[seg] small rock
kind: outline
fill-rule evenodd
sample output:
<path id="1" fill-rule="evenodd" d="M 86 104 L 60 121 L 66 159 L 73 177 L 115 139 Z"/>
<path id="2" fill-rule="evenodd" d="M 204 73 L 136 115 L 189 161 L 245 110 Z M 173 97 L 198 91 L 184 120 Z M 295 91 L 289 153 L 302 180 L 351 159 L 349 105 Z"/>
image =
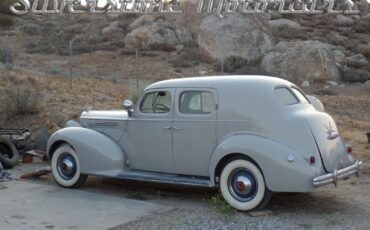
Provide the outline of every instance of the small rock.
<path id="1" fill-rule="evenodd" d="M 307 81 L 302 81 L 304 82 L 300 85 L 303 87 L 309 87 L 310 85 L 309 81 L 305 80 Z"/>
<path id="2" fill-rule="evenodd" d="M 114 21 L 108 26 L 111 27 L 116 28 L 120 28 L 121 26 L 120 22 L 118 21 Z"/>
<path id="3" fill-rule="evenodd" d="M 333 53 L 336 64 L 343 65 L 345 64 L 345 55 L 342 51 L 338 50 L 333 50 Z"/>
<path id="4" fill-rule="evenodd" d="M 180 44 L 178 45 L 176 45 L 176 50 L 179 51 L 183 50 L 184 49 L 184 45 Z"/>
<path id="5" fill-rule="evenodd" d="M 180 42 L 184 44 L 189 43 L 195 41 L 193 40 L 193 36 L 192 34 L 189 30 L 184 27 L 179 27 L 181 28 L 176 28 L 175 31 L 176 36 Z"/>
<path id="6" fill-rule="evenodd" d="M 362 16 L 363 19 L 367 19 L 370 18 L 370 13 L 366 14 Z"/>
<path id="7" fill-rule="evenodd" d="M 282 14 L 278 12 L 274 11 L 271 13 L 271 20 L 281 19 L 282 18 Z"/>
<path id="8" fill-rule="evenodd" d="M 335 81 L 327 81 L 325 82 L 333 86 L 337 86 L 339 84 Z"/>
<path id="9" fill-rule="evenodd" d="M 114 20 L 115 20 L 119 19 L 120 15 L 121 14 L 106 14 L 106 18 L 111 21 Z"/>
<path id="10" fill-rule="evenodd" d="M 268 24 L 270 28 L 274 28 L 278 29 L 283 28 L 297 29 L 301 29 L 302 28 L 300 24 L 294 21 L 286 19 L 278 19 L 274 20 L 268 21 Z"/>
<path id="11" fill-rule="evenodd" d="M 142 15 L 129 25 L 129 29 L 135 29 L 141 26 L 151 23 L 152 23 L 157 19 L 152 15 Z"/>
<path id="12" fill-rule="evenodd" d="M 112 27 L 111 26 L 103 28 L 102 32 L 102 36 L 104 40 L 113 41 L 111 40 L 120 39 L 122 36 L 124 31 L 121 29 L 117 27 Z"/>
<path id="13" fill-rule="evenodd" d="M 364 84 L 366 85 L 364 86 L 369 86 L 370 88 L 370 80 L 366 80 Z"/>
<path id="14" fill-rule="evenodd" d="M 207 73 L 207 71 L 199 71 L 198 73 L 202 75 L 206 75 Z"/>
<path id="15" fill-rule="evenodd" d="M 273 213 L 273 211 L 271 210 L 263 210 L 259 211 L 256 211 L 248 212 L 248 215 L 252 217 L 267 216 L 272 215 Z"/>
<path id="16" fill-rule="evenodd" d="M 351 17 L 355 20 L 357 21 L 361 19 L 361 16 L 359 15 L 352 15 Z"/>
<path id="17" fill-rule="evenodd" d="M 352 26 L 355 22 L 354 21 L 351 17 L 348 17 L 341 14 L 339 14 L 336 16 L 335 23 L 336 25 L 346 27 Z"/>
<path id="18" fill-rule="evenodd" d="M 330 87 L 331 86 L 328 85 L 324 86 L 324 89 L 329 89 Z"/>
<path id="19" fill-rule="evenodd" d="M 365 56 L 362 54 L 358 54 L 345 58 L 345 61 L 348 66 L 358 67 L 362 67 L 368 65 L 369 63 Z"/>

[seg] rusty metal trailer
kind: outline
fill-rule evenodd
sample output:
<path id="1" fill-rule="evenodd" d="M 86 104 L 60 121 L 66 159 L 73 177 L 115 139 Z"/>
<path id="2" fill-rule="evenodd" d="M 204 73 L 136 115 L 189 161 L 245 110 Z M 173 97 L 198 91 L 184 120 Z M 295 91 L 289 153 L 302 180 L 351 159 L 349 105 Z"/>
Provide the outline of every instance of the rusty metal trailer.
<path id="1" fill-rule="evenodd" d="M 0 128 L 0 161 L 4 167 L 5 168 L 10 168 L 14 166 L 18 163 L 19 159 L 19 153 L 26 150 L 28 143 L 30 135 L 30 133 L 28 129 L 16 129 Z"/>

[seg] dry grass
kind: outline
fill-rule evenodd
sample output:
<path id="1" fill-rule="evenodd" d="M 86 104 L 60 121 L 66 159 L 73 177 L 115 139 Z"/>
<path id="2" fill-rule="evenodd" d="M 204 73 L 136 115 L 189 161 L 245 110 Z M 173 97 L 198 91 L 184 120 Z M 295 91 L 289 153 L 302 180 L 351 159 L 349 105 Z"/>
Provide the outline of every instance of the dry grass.
<path id="1" fill-rule="evenodd" d="M 359 84 L 355 85 L 347 85 L 344 87 L 334 87 L 333 91 L 337 94 L 332 96 L 320 96 L 320 98 L 324 104 L 327 112 L 329 112 L 334 118 L 338 126 L 340 133 L 347 142 L 351 143 L 354 149 L 354 155 L 359 158 L 366 161 L 370 161 L 370 149 L 367 140 L 366 133 L 370 131 L 370 88 Z M 369 168 L 364 170 L 370 170 Z"/>
<path id="2" fill-rule="evenodd" d="M 42 96 L 42 100 L 40 100 L 38 105 L 40 113 L 36 116 L 30 116 L 25 122 L 28 127 L 43 125 L 50 130 L 54 130 L 64 125 L 64 123 L 67 119 L 78 117 L 80 113 L 84 110 L 86 106 L 93 106 L 97 109 L 120 109 L 121 102 L 128 94 L 128 87 L 123 84 L 115 84 L 109 81 L 95 80 L 97 79 L 76 78 L 72 80 L 64 77 L 59 77 L 42 74 L 38 75 L 20 71 L 13 71 L 9 73 L 9 83 L 4 78 L 0 78 L 0 92 L 3 92 L 20 88 L 24 89 L 33 88 L 37 88 L 38 93 Z M 0 113 L 3 123 L 8 124 L 10 120 L 4 121 L 4 110 Z M 12 117 L 10 123 L 16 123 L 16 118 Z M 0 70 L 0 75 L 4 75 L 4 70 Z M 25 117 L 20 117 L 19 120 L 21 120 Z"/>

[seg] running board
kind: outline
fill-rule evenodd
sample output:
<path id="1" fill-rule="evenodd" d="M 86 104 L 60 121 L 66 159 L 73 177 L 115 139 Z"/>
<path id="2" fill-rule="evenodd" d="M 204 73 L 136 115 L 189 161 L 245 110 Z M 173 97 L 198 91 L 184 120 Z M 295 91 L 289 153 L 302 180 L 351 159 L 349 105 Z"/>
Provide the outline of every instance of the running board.
<path id="1" fill-rule="evenodd" d="M 176 184 L 193 186 L 208 187 L 213 187 L 209 179 L 210 178 L 202 177 L 187 176 L 161 173 L 157 173 L 141 171 L 123 171 L 123 172 L 118 173 L 117 178 L 134 180 L 143 181 L 155 182 L 171 184 Z"/>

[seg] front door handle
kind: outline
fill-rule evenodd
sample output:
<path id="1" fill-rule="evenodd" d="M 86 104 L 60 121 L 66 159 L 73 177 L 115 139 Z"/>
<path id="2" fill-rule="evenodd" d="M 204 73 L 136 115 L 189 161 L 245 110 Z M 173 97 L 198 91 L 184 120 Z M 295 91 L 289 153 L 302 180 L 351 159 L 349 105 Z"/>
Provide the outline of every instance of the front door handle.
<path id="1" fill-rule="evenodd" d="M 175 130 L 183 130 L 183 128 L 179 128 L 175 126 L 172 128 Z"/>
<path id="2" fill-rule="evenodd" d="M 172 127 L 170 126 L 165 126 L 167 127 L 162 127 L 162 129 L 169 130 L 171 130 Z"/>

